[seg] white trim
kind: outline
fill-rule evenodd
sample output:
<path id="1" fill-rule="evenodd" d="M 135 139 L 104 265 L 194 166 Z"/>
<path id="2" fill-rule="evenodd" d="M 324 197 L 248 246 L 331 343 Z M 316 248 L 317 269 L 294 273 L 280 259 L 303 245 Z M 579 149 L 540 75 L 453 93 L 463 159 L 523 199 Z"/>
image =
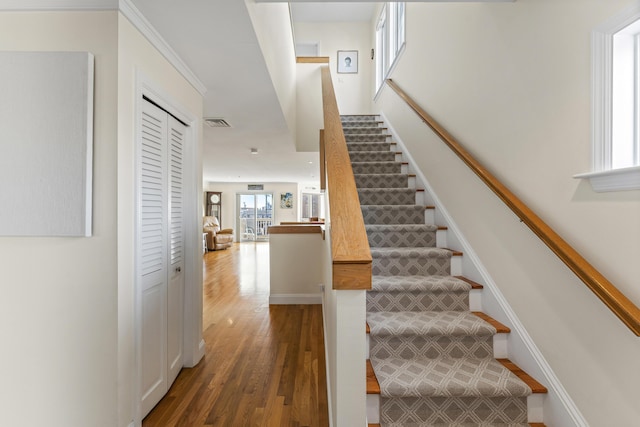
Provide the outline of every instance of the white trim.
<path id="1" fill-rule="evenodd" d="M 627 168 L 608 170 L 574 175 L 574 178 L 581 179 L 588 179 L 592 187 L 595 192 L 621 191 L 632 190 L 640 190 L 640 166 L 636 166 Z"/>
<path id="2" fill-rule="evenodd" d="M 119 0 L 119 9 L 122 13 L 131 23 L 137 29 L 142 33 L 145 37 L 176 69 L 200 94 L 204 96 L 208 90 L 205 86 L 182 60 L 179 56 L 169 45 L 143 15 L 133 4 L 130 0 Z"/>
<path id="3" fill-rule="evenodd" d="M 322 293 L 316 293 L 314 294 L 271 294 L 269 297 L 269 305 L 296 305 L 300 304 L 305 305 L 322 304 Z"/>
<path id="4" fill-rule="evenodd" d="M 134 140 L 138 143 L 137 136 L 140 131 L 140 120 L 144 96 L 152 100 L 158 105 L 168 111 L 187 125 L 187 132 L 185 136 L 184 170 L 194 172 L 185 174 L 184 195 L 184 216 L 193 220 L 186 220 L 184 226 L 185 248 L 183 348 L 183 366 L 194 367 L 204 355 L 204 341 L 202 337 L 202 291 L 203 287 L 201 262 L 202 258 L 200 204 L 201 179 L 196 172 L 198 155 L 197 148 L 201 126 L 200 119 L 192 113 L 141 71 L 135 69 L 135 119 Z M 134 308 L 135 360 L 133 393 L 134 423 L 141 425 L 140 387 L 141 335 L 141 322 L 139 286 L 140 282 L 138 250 L 135 249 L 136 258 L 134 268 L 135 280 L 134 278 L 135 295 Z M 136 235 L 134 245 L 138 244 L 140 205 L 138 198 L 138 188 L 136 190 L 134 237 Z M 135 175 L 137 178 L 139 166 L 136 162 Z"/>
<path id="5" fill-rule="evenodd" d="M 635 173 L 628 174 L 627 172 L 615 173 L 609 175 L 603 180 L 604 175 L 595 175 L 604 171 L 614 171 L 618 169 L 611 169 L 612 125 L 613 70 L 613 35 L 640 18 L 640 0 L 638 0 L 629 7 L 593 29 L 591 36 L 592 48 L 592 76 L 591 95 L 592 99 L 591 112 L 592 172 L 573 176 L 577 178 L 586 178 L 591 180 L 591 184 L 595 191 L 613 191 L 633 189 L 628 187 L 636 180 Z"/>
<path id="6" fill-rule="evenodd" d="M 465 258 L 469 260 L 480 275 L 484 284 L 483 292 L 489 292 L 493 296 L 506 317 L 511 328 L 511 334 L 516 334 L 525 347 L 525 350 L 535 363 L 544 376 L 543 382 L 549 389 L 548 399 L 555 395 L 564 409 L 564 415 L 566 419 L 564 424 L 557 420 L 554 424 L 568 426 L 570 421 L 572 426 L 581 427 L 590 427 L 563 386 L 521 322 L 467 240 L 463 236 L 456 224 L 421 171 L 413 166 L 413 171 L 431 197 L 439 213 L 445 222 L 448 228 L 458 240 Z M 410 165 L 414 166 L 416 164 L 403 142 L 385 115 L 381 113 L 382 118 L 398 145 L 398 151 L 402 151 Z M 510 339 L 510 346 L 514 345 L 516 340 Z"/>
<path id="7" fill-rule="evenodd" d="M 325 307 L 325 289 L 324 285 L 320 285 L 322 293 L 321 294 L 322 307 L 323 325 L 323 334 L 325 354 L 325 373 L 327 388 L 327 397 L 328 411 L 329 427 L 333 427 L 333 411 L 331 393 L 331 382 L 329 365 L 329 354 L 327 330 L 327 323 Z"/>

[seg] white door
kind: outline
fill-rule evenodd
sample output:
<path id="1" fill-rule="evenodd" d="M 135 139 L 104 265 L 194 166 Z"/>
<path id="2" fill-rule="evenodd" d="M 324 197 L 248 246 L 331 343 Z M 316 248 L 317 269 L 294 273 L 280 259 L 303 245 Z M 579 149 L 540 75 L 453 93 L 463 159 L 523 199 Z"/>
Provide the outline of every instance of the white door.
<path id="1" fill-rule="evenodd" d="M 182 145 L 184 140 L 185 126 L 154 105 L 145 101 L 143 105 L 139 141 L 139 165 L 138 184 L 140 208 L 138 243 L 139 269 L 138 299 L 139 321 L 140 388 L 141 416 L 145 416 L 165 394 L 182 366 L 182 352 L 184 284 L 183 272 L 184 264 L 183 250 Z"/>
<path id="2" fill-rule="evenodd" d="M 184 236 L 183 193 L 183 146 L 185 138 L 185 126 L 174 118 L 169 116 L 169 166 L 170 182 L 169 239 L 170 243 L 169 266 L 168 315 L 168 379 L 170 384 L 174 381 L 183 365 L 184 293 Z"/>

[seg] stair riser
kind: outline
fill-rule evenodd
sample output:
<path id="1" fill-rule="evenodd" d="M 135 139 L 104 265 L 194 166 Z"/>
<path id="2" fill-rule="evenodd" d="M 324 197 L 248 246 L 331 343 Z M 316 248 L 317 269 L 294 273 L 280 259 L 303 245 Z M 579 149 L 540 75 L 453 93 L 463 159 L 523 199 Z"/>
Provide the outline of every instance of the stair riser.
<path id="1" fill-rule="evenodd" d="M 361 207 L 365 224 L 377 225 L 392 224 L 425 224 L 425 210 L 423 206 L 365 206 Z"/>
<path id="2" fill-rule="evenodd" d="M 360 163 L 365 162 L 396 162 L 396 157 L 395 153 L 388 151 L 350 151 L 349 154 L 351 162 L 356 162 Z"/>
<path id="3" fill-rule="evenodd" d="M 350 127 L 346 126 L 348 127 L 343 127 L 343 131 L 345 136 L 350 135 L 358 135 L 362 134 L 369 135 L 386 135 L 386 129 L 379 127 Z"/>
<path id="4" fill-rule="evenodd" d="M 493 351 L 494 357 L 499 358 L 509 358 L 508 349 L 508 334 L 502 333 L 493 336 Z M 532 406 L 531 403 L 529 406 L 530 410 L 529 415 L 530 413 L 529 420 L 533 420 L 537 422 L 542 420 L 541 411 L 540 412 L 540 416 L 531 414 L 538 414 L 535 410 L 536 406 Z M 370 355 L 371 338 L 369 334 L 367 334 L 366 339 L 366 358 L 369 359 Z M 530 404 L 531 402 L 531 396 L 538 396 L 535 394 L 530 396 Z"/>
<path id="5" fill-rule="evenodd" d="M 416 203 L 416 191 L 413 189 L 371 189 L 366 188 L 358 190 L 359 199 L 361 205 L 408 205 Z"/>
<path id="6" fill-rule="evenodd" d="M 377 152 L 390 152 L 391 148 L 391 144 L 388 142 L 355 142 L 347 144 L 347 148 L 349 152 L 368 152 L 372 151 Z"/>
<path id="7" fill-rule="evenodd" d="M 389 257 L 381 258 L 374 257 L 372 261 L 372 274 L 383 276 L 400 276 L 421 275 L 425 276 L 430 275 L 439 275 L 446 276 L 451 274 L 451 258 L 425 258 L 424 257 L 412 257 L 390 258 Z"/>
<path id="8" fill-rule="evenodd" d="M 380 423 L 398 422 L 403 423 L 423 423 L 427 424 L 444 423 L 478 423 L 478 419 L 487 424 L 510 423 L 521 423 L 526 426 L 527 420 L 527 397 L 489 398 L 470 398 L 466 397 L 454 398 L 390 398 L 380 397 Z"/>
<path id="9" fill-rule="evenodd" d="M 403 173 L 402 163 L 398 162 L 354 162 L 352 165 L 352 169 L 354 174 L 398 174 Z"/>
<path id="10" fill-rule="evenodd" d="M 543 423 L 543 399 L 544 395 L 540 394 L 533 394 L 527 398 L 527 405 L 528 419 L 527 423 L 522 423 L 524 427 L 529 427 L 528 423 Z M 368 394 L 366 398 L 366 411 L 368 423 L 380 423 L 380 402 L 381 398 L 379 394 Z M 390 427 L 395 425 L 393 423 L 389 423 Z"/>
<path id="11" fill-rule="evenodd" d="M 393 175 L 389 174 L 385 175 L 371 174 L 360 174 L 355 176 L 356 186 L 358 189 L 371 188 L 409 188 L 409 179 L 407 174 L 395 174 Z"/>
<path id="12" fill-rule="evenodd" d="M 371 122 L 378 121 L 380 120 L 380 116 L 375 114 L 366 114 L 362 115 L 341 115 L 340 117 L 343 124 L 346 123 L 352 122 L 371 121 Z"/>
<path id="13" fill-rule="evenodd" d="M 493 357 L 493 336 L 482 337 L 466 336 L 441 336 L 437 337 L 407 336 L 400 337 L 394 336 L 386 337 L 370 336 L 370 358 L 377 358 L 381 359 L 395 357 L 407 359 L 417 357 L 436 358 L 440 357 L 461 358 L 469 357 L 478 358 L 488 358 Z"/>
<path id="14" fill-rule="evenodd" d="M 425 311 L 469 311 L 469 292 L 387 292 L 367 291 L 367 312 L 380 312 L 384 311 L 391 312 L 414 311 L 414 312 Z"/>
<path id="15" fill-rule="evenodd" d="M 342 122 L 342 125 L 343 129 L 351 128 L 364 127 L 383 127 L 383 123 L 376 121 L 371 120 L 367 121 L 356 121 Z"/>
<path id="16" fill-rule="evenodd" d="M 356 142 L 386 142 L 390 139 L 390 135 L 380 134 L 354 134 L 352 135 L 345 135 L 345 139 L 347 143 Z"/>
<path id="17" fill-rule="evenodd" d="M 437 242 L 436 235 L 436 231 L 419 231 L 414 232 L 400 231 L 368 231 L 367 234 L 370 247 L 435 247 Z"/>

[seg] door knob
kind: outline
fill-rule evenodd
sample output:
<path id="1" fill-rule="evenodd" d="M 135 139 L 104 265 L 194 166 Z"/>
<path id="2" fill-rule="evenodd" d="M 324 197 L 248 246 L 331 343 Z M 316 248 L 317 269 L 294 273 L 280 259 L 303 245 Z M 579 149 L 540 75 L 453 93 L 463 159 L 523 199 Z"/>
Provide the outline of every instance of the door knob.
<path id="1" fill-rule="evenodd" d="M 181 267 L 177 266 L 179 267 L 176 267 L 175 271 L 177 272 L 181 272 Z"/>

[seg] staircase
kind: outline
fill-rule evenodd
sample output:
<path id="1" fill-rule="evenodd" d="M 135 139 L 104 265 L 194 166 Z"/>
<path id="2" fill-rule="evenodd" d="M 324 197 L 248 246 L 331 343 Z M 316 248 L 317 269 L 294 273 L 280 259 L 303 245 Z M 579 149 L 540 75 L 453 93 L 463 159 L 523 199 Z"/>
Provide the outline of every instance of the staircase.
<path id="1" fill-rule="evenodd" d="M 368 421 L 370 426 L 393 427 L 509 427 L 541 426 L 541 397 L 547 390 L 507 359 L 506 339 L 509 329 L 483 313 L 470 310 L 470 294 L 481 292 L 482 286 L 462 277 L 462 253 L 445 248 L 446 228 L 434 225 L 433 208 L 426 207 L 424 191 L 416 189 L 416 176 L 408 174 L 408 168 L 377 115 L 341 116 L 372 255 L 372 288 L 367 295 L 367 326 L 369 349 L 367 365 Z M 473 306 L 481 307 L 476 295 Z"/>

